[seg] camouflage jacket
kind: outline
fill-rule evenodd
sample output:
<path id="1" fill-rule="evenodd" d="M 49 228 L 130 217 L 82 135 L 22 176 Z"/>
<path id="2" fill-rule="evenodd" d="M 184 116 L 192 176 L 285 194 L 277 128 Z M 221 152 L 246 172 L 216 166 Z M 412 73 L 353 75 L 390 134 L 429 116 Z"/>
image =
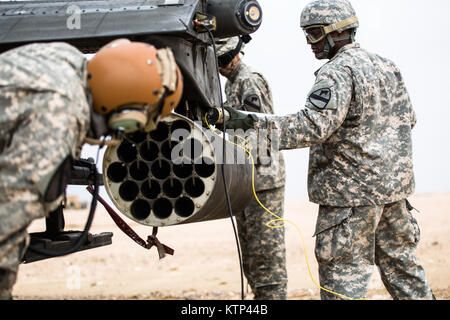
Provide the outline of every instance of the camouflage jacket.
<path id="1" fill-rule="evenodd" d="M 360 48 L 359 44 L 349 44 L 340 49 L 334 58 L 316 72 L 316 81 L 306 100 L 306 108 L 295 114 L 282 117 L 276 116 L 263 117 L 256 125 L 257 128 L 269 127 L 280 132 L 280 149 L 289 149 L 311 147 L 308 181 L 310 201 L 323 205 L 342 207 L 392 203 L 405 198 L 412 194 L 414 190 L 411 131 L 415 124 L 416 120 L 409 96 L 399 69 L 390 61 Z"/>
<path id="2" fill-rule="evenodd" d="M 226 105 L 232 106 L 239 110 L 269 114 L 274 114 L 271 90 L 265 78 L 259 73 L 253 70 L 241 61 L 238 67 L 228 80 L 225 86 L 225 91 L 227 99 Z M 262 143 L 257 143 L 255 139 L 252 144 L 253 151 L 259 155 L 254 158 L 256 162 L 255 169 L 255 187 L 256 191 L 260 191 L 267 190 L 284 186 L 285 182 L 285 167 L 283 155 L 279 151 L 279 147 L 271 148 L 271 146 L 276 146 L 276 144 Z M 258 142 L 267 142 L 267 133 L 258 138 Z M 265 149 L 256 151 L 257 147 Z"/>
<path id="3" fill-rule="evenodd" d="M 19 221 L 29 220 L 34 215 L 42 215 L 43 195 L 53 174 L 67 157 L 79 158 L 83 141 L 90 124 L 90 110 L 86 96 L 87 83 L 86 78 L 86 70 L 87 60 L 79 50 L 65 43 L 47 43 L 26 45 L 6 52 L 0 55 L 0 192 L 0 217 L 1 223 L 0 233 L 5 232 L 4 228 L 11 213 L 7 207 L 14 205 L 13 213 Z M 36 212 L 31 212 L 32 206 Z"/>

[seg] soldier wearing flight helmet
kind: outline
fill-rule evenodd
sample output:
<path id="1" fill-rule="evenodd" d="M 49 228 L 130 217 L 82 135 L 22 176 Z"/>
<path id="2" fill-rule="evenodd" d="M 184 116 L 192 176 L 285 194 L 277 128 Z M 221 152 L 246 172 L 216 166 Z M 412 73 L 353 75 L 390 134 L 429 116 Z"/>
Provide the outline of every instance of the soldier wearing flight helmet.
<path id="1" fill-rule="evenodd" d="M 103 47 L 90 61 L 74 47 L 62 42 L 30 44 L 10 50 L 0 55 L 0 277 L 0 299 L 10 299 L 21 259 L 29 244 L 28 226 L 35 219 L 44 217 L 60 206 L 70 174 L 72 160 L 80 157 L 81 147 L 85 142 L 100 143 L 99 138 L 119 132 L 132 132 L 138 130 L 152 131 L 158 121 L 176 107 L 181 97 L 182 89 L 182 78 L 170 49 L 158 49 L 148 44 L 119 39 Z"/>

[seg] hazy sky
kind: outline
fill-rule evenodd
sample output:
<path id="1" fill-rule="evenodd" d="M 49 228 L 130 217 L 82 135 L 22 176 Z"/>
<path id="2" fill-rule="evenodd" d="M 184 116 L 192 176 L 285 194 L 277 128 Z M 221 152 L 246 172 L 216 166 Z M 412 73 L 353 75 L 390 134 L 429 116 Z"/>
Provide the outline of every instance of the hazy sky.
<path id="1" fill-rule="evenodd" d="M 360 0 L 352 1 L 360 21 L 360 26 L 356 38 L 362 47 L 392 60 L 399 66 L 402 72 L 418 118 L 418 123 L 413 132 L 414 154 L 417 193 L 450 191 L 450 125 L 450 101 L 448 97 L 450 81 L 447 74 L 450 70 L 449 54 L 450 46 L 449 41 L 450 23 L 448 17 L 450 10 L 450 0 L 378 0 L 374 1 Z M 258 0 L 263 9 L 263 24 L 253 36 L 253 41 L 246 45 L 244 61 L 262 73 L 268 80 L 273 92 L 275 112 L 280 115 L 294 113 L 303 108 L 306 97 L 314 82 L 314 72 L 324 63 L 315 59 L 299 26 L 301 9 L 310 1 L 296 0 Z M 307 177 L 309 149 L 284 151 L 287 169 L 286 199 L 307 199 Z M 93 156 L 94 148 L 85 148 L 82 156 Z M 69 194 L 83 189 L 69 187 Z M 84 193 L 81 198 L 89 199 L 90 196 Z"/>

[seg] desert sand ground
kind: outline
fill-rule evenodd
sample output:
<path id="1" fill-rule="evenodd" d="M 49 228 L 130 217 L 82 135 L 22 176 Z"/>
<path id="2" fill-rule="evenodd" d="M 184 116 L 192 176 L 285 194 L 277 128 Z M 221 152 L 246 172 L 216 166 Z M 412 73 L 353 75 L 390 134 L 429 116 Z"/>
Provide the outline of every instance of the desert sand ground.
<path id="1" fill-rule="evenodd" d="M 109 231 L 114 233 L 112 245 L 76 253 L 69 256 L 21 265 L 18 280 L 13 292 L 14 298 L 19 300 L 46 299 L 139 300 L 187 299 L 202 300 L 240 300 L 241 284 L 239 263 L 232 225 L 229 219 L 162 228 L 158 234 L 160 241 L 174 249 L 176 253 L 159 261 L 156 249 L 145 250 L 130 239 L 117 227 L 100 204 L 91 231 L 97 233 Z M 450 296 L 450 258 L 448 246 L 450 242 L 450 192 L 436 194 L 419 194 L 409 200 L 421 212 L 414 214 L 421 227 L 421 240 L 417 253 L 418 257 L 425 269 L 430 283 L 438 299 L 448 300 Z M 296 300 L 319 300 L 319 290 L 310 278 L 300 235 L 294 227 L 287 225 L 286 237 L 289 299 Z M 314 255 L 314 238 L 312 237 L 316 218 L 317 206 L 306 201 L 286 202 L 285 217 L 298 225 L 303 232 L 310 266 L 314 279 L 318 279 L 317 266 Z M 66 230 L 81 230 L 86 220 L 87 211 L 66 210 Z M 368 296 L 371 300 L 391 300 L 380 280 L 375 268 Z M 150 227 L 140 225 L 123 217 L 144 240 L 152 231 Z M 29 228 L 30 232 L 43 231 L 44 221 L 40 220 L 33 223 Z M 253 299 L 250 290 L 246 287 L 246 299 Z"/>

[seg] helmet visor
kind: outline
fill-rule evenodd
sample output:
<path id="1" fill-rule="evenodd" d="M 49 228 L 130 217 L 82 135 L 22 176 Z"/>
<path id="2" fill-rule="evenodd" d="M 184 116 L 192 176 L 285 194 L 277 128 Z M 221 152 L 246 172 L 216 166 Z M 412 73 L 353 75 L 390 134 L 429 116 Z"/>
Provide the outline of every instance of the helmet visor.
<path id="1" fill-rule="evenodd" d="M 303 30 L 308 41 L 313 44 L 317 43 L 321 41 L 326 37 L 326 33 L 324 29 L 324 25 L 312 25 L 307 27 L 303 28 Z"/>

